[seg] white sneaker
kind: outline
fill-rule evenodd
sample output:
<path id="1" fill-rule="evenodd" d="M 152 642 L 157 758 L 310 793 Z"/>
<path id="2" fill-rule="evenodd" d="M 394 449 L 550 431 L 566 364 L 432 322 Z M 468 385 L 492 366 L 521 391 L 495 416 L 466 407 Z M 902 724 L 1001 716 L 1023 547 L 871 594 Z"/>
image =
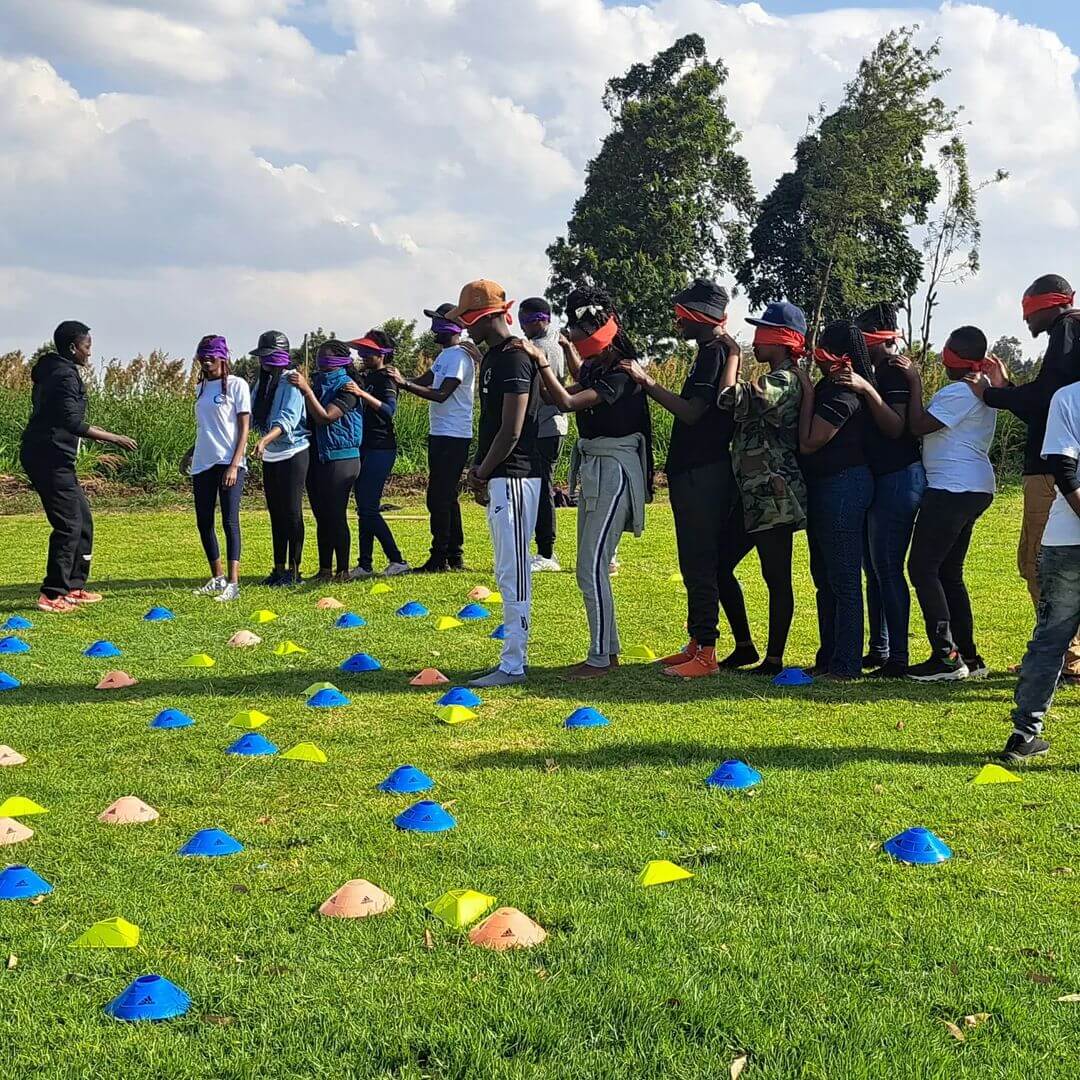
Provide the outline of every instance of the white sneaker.
<path id="1" fill-rule="evenodd" d="M 621 564 L 616 556 L 611 559 L 609 566 L 609 576 L 616 576 L 619 572 Z"/>
<path id="2" fill-rule="evenodd" d="M 408 573 L 410 569 L 408 562 L 392 562 L 384 569 L 384 576 L 391 577 Z"/>
<path id="3" fill-rule="evenodd" d="M 536 573 L 549 572 L 561 572 L 561 566 L 557 560 L 553 557 L 544 557 L 536 554 L 531 560 L 530 566 L 532 572 Z"/>
<path id="4" fill-rule="evenodd" d="M 219 595 L 215 597 L 216 602 L 227 602 L 235 600 L 239 598 L 240 592 L 238 583 L 227 583 Z"/>
<path id="5" fill-rule="evenodd" d="M 208 582 L 201 587 L 193 590 L 193 594 L 197 596 L 207 596 L 216 595 L 226 589 L 227 582 L 225 577 L 212 577 Z"/>
<path id="6" fill-rule="evenodd" d="M 364 568 L 358 565 L 352 568 L 349 572 L 349 578 L 352 580 L 359 580 L 369 578 L 373 576 L 373 571 Z"/>

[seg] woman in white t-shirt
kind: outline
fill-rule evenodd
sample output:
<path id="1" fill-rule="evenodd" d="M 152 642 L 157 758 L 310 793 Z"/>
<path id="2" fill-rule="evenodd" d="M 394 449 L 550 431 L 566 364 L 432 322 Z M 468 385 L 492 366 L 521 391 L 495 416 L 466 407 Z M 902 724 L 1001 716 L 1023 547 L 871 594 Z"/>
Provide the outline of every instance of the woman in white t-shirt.
<path id="1" fill-rule="evenodd" d="M 196 438 L 189 469 L 192 479 L 197 525 L 210 569 L 210 581 L 195 591 L 196 595 L 213 595 L 217 601 L 231 601 L 239 596 L 238 576 L 241 547 L 239 512 L 246 472 L 245 452 L 249 433 L 251 408 L 250 391 L 246 382 L 230 373 L 229 352 L 225 338 L 219 335 L 207 335 L 199 343 L 196 352 L 200 373 L 195 402 Z M 214 523 L 215 506 L 219 503 L 226 541 L 227 575 L 223 566 Z"/>
<path id="2" fill-rule="evenodd" d="M 909 362 L 900 365 L 911 385 L 908 415 L 911 434 L 922 438 L 922 458 L 928 484 L 916 522 L 909 558 L 909 574 L 921 607 L 932 652 L 929 660 L 908 669 L 908 676 L 919 681 L 943 681 L 986 676 L 989 672 L 975 645 L 972 609 L 962 573 L 975 522 L 990 506 L 995 492 L 995 474 L 988 455 L 995 431 L 996 413 L 982 402 L 965 380 L 984 373 L 994 385 L 1004 385 L 1006 377 L 1000 362 L 986 356 L 987 342 L 984 333 L 975 327 L 966 326 L 952 332 L 941 356 L 949 381 L 923 408 L 921 382 L 917 368 Z"/>

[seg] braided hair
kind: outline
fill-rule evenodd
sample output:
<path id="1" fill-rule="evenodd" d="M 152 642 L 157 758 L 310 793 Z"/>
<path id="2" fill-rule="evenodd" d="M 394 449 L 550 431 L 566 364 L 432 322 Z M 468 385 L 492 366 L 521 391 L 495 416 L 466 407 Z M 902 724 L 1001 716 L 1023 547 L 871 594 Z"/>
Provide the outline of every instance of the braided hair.
<path id="1" fill-rule="evenodd" d="M 826 325 L 817 341 L 818 347 L 836 356 L 846 356 L 851 358 L 853 371 L 875 386 L 876 378 L 863 333 L 855 323 L 844 320 L 839 320 Z"/>
<path id="2" fill-rule="evenodd" d="M 881 301 L 876 303 L 859 315 L 855 317 L 854 321 L 859 330 L 865 332 L 894 331 L 898 329 L 897 318 L 897 304 L 889 301 Z"/>
<path id="3" fill-rule="evenodd" d="M 573 289 L 566 300 L 566 307 L 569 328 L 576 330 L 589 337 L 607 323 L 610 318 L 614 318 L 618 327 L 616 335 L 612 342 L 611 348 L 615 349 L 621 359 L 634 360 L 638 358 L 638 353 L 624 330 L 614 302 L 604 290 L 592 286 Z"/>

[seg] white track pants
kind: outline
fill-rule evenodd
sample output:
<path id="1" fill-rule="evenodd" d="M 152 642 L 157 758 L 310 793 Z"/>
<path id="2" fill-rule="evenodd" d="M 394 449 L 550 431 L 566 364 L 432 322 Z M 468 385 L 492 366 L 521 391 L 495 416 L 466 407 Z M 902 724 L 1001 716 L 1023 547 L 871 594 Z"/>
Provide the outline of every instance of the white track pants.
<path id="1" fill-rule="evenodd" d="M 495 580 L 503 599 L 503 618 L 506 634 L 499 667 L 507 674 L 523 674 L 527 658 L 527 648 L 532 592 L 529 544 L 535 528 L 541 490 L 541 478 L 492 478 L 488 485 L 489 502 L 487 512 L 494 553 Z"/>

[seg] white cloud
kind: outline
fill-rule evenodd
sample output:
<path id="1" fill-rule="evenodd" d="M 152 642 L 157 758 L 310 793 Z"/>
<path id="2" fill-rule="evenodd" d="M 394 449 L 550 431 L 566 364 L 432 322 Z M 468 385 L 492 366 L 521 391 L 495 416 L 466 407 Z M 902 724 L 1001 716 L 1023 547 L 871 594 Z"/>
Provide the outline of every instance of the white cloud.
<path id="1" fill-rule="evenodd" d="M 926 42 L 940 36 L 949 74 L 941 89 L 949 103 L 964 103 L 971 164 L 977 176 L 1004 166 L 1012 177 L 983 196 L 983 274 L 943 297 L 941 323 L 978 322 L 992 335 L 1022 332 L 1016 296 L 1032 277 L 1050 270 L 1080 277 L 1068 258 L 1080 241 L 1078 58 L 1052 34 L 976 5 L 835 11 L 791 17 L 771 16 L 768 3 L 726 4 L 708 0 L 670 0 L 620 7 L 593 0 L 53 0 L 6 0 L 0 56 L 0 348 L 36 345 L 62 317 L 79 317 L 94 325 L 100 350 L 125 356 L 158 345 L 185 354 L 205 330 L 222 330 L 240 344 L 271 323 L 298 335 L 314 324 L 352 330 L 453 297 L 462 280 L 482 275 L 500 278 L 517 298 L 544 289 L 547 244 L 561 231 L 608 122 L 600 101 L 605 81 L 689 31 L 699 31 L 730 69 L 727 98 L 761 195 L 771 187 L 820 100 L 833 105 L 860 58 L 888 27 L 919 21 Z M 323 21 L 337 33 L 333 53 L 321 51 L 302 31 Z"/>

